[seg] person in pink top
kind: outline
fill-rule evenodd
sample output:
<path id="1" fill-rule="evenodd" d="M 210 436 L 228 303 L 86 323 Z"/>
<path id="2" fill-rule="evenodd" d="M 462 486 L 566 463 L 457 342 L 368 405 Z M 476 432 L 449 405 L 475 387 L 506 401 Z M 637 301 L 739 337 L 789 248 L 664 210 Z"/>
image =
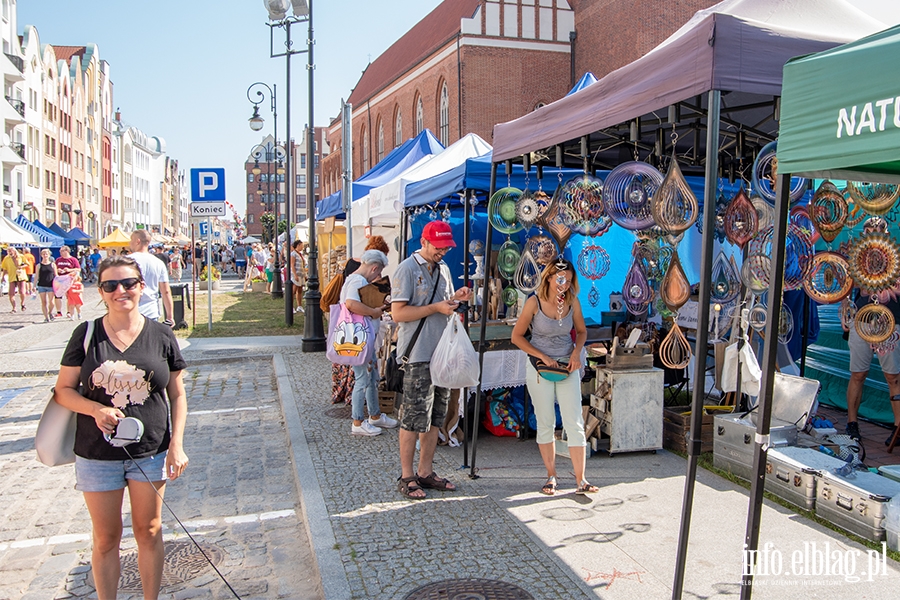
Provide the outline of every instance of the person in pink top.
<path id="1" fill-rule="evenodd" d="M 54 287 L 56 301 L 57 317 L 61 317 L 61 300 L 74 279 L 74 275 L 80 273 L 80 264 L 77 258 L 73 257 L 68 246 L 62 246 L 60 249 L 60 257 L 55 260 L 58 274 Z M 72 311 L 67 302 L 67 310 L 66 317 L 71 318 Z"/>
<path id="2" fill-rule="evenodd" d="M 81 278 L 79 274 L 75 274 L 73 283 L 66 292 L 67 300 L 67 309 L 70 315 L 73 320 L 82 320 L 81 308 L 83 305 L 83 295 L 84 287 Z"/>

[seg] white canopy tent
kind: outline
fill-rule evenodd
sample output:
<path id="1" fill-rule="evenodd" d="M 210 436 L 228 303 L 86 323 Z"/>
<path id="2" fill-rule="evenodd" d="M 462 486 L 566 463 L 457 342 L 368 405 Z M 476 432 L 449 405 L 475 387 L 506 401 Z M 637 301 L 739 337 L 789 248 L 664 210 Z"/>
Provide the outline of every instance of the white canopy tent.
<path id="1" fill-rule="evenodd" d="M 41 242 L 36 236 L 22 228 L 13 221 L 3 216 L 0 216 L 0 243 L 19 246 L 25 245 L 37 247 L 44 247 L 48 245 Z"/>

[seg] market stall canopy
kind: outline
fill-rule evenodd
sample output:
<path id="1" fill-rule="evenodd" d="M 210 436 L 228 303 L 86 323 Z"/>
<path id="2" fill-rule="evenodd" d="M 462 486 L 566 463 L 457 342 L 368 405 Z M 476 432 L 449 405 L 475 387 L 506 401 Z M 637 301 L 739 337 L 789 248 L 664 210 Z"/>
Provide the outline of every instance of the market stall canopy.
<path id="1" fill-rule="evenodd" d="M 582 90 L 589 86 L 598 81 L 595 75 L 590 72 L 586 72 L 575 85 L 566 95 L 570 95 Z"/>
<path id="2" fill-rule="evenodd" d="M 427 155 L 383 185 L 373 189 L 360 198 L 354 199 L 352 207 L 352 213 L 349 220 L 353 227 L 368 225 L 373 216 L 379 221 L 388 221 L 392 224 L 399 223 L 400 204 L 392 202 L 388 203 L 384 197 L 376 196 L 377 207 L 375 215 L 371 215 L 370 204 L 373 191 L 386 187 L 396 190 L 398 185 L 408 173 L 416 170 L 433 160 L 436 155 Z"/>
<path id="3" fill-rule="evenodd" d="M 4 216 L 0 216 L 0 244 L 19 246 L 48 246 L 35 235 L 20 227 L 14 222 Z"/>
<path id="4" fill-rule="evenodd" d="M 180 245 L 190 244 L 192 239 L 180 233 L 173 238 Z"/>
<path id="5" fill-rule="evenodd" d="M 126 248 L 130 246 L 130 236 L 127 235 L 118 228 L 116 228 L 112 233 L 100 240 L 97 245 L 101 248 Z"/>
<path id="6" fill-rule="evenodd" d="M 68 233 L 70 237 L 80 243 L 89 244 L 91 239 L 91 237 L 78 227 L 70 229 Z"/>
<path id="7" fill-rule="evenodd" d="M 77 237 L 70 232 L 65 231 L 61 226 L 54 222 L 47 229 L 65 239 L 68 244 L 79 245 L 86 245 L 89 243 L 89 239 L 82 239 Z"/>
<path id="8" fill-rule="evenodd" d="M 900 25 L 849 44 L 823 52 L 790 61 L 784 68 L 784 82 L 778 152 L 778 170 L 785 173 L 845 180 L 891 182 L 900 183 L 900 94 L 894 75 L 897 57 L 900 53 Z M 863 85 L 847 85 L 855 80 Z"/>
<path id="9" fill-rule="evenodd" d="M 376 165 L 352 184 L 353 195 L 354 199 L 360 198 L 368 193 L 372 188 L 385 184 L 417 162 L 424 156 L 439 153 L 445 148 L 429 130 L 425 129 L 419 134 L 395 149 Z M 320 201 L 316 206 L 316 220 L 322 220 L 329 217 L 345 218 L 342 199 L 343 195 L 342 191 L 338 191 Z"/>
<path id="10" fill-rule="evenodd" d="M 39 222 L 33 223 L 20 214 L 15 220 L 15 224 L 36 237 L 44 245 L 51 247 L 57 248 L 65 245 L 65 239 L 39 225 Z"/>
<path id="11" fill-rule="evenodd" d="M 262 240 L 253 236 L 248 236 L 243 238 L 240 241 L 245 244 L 249 244 L 258 243 Z"/>
<path id="12" fill-rule="evenodd" d="M 884 29 L 887 25 L 867 15 L 845 0 L 727 0 L 697 13 L 679 30 L 641 58 L 607 75 L 596 83 L 510 122 L 494 125 L 494 161 L 502 161 L 538 149 L 547 148 L 647 114 L 711 90 L 781 96 L 782 71 L 784 64 L 793 57 L 823 51 Z"/>

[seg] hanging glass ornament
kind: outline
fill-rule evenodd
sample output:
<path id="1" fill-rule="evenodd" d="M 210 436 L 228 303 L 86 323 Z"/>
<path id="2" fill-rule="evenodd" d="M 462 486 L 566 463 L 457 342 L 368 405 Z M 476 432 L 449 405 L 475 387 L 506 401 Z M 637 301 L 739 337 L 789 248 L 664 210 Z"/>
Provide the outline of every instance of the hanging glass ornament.
<path id="1" fill-rule="evenodd" d="M 654 223 L 651 207 L 651 201 L 663 180 L 663 175 L 656 169 L 647 163 L 636 161 L 621 163 L 609 173 L 604 184 L 603 201 L 606 212 L 615 223 L 629 230 L 641 230 L 651 227 Z"/>
<path id="2" fill-rule="evenodd" d="M 698 201 L 684 178 L 676 157 L 674 151 L 669 164 L 669 169 L 658 190 L 651 200 L 651 209 L 654 221 L 668 233 L 677 234 L 687 230 L 695 223 L 698 217 Z"/>
<path id="3" fill-rule="evenodd" d="M 560 201 L 563 186 L 559 186 L 546 210 L 538 219 L 538 224 L 549 232 L 557 243 L 558 251 L 559 255 L 561 256 L 572 233 L 572 231 L 565 222 L 561 214 Z"/>
<path id="4" fill-rule="evenodd" d="M 743 189 L 740 189 L 729 204 L 725 214 L 725 234 L 730 242 L 743 249 L 746 243 L 751 240 L 758 230 L 758 216 L 756 210 Z"/>
<path id="5" fill-rule="evenodd" d="M 724 253 L 720 251 L 713 263 L 711 274 L 711 282 L 710 299 L 712 303 L 726 304 L 737 298 L 740 293 L 741 283 L 741 279 L 733 264 Z"/>
<path id="6" fill-rule="evenodd" d="M 653 291 L 641 266 L 640 260 L 635 258 L 625 278 L 623 293 L 623 300 L 629 312 L 635 315 L 640 315 L 646 312 L 653 298 Z"/>
<path id="7" fill-rule="evenodd" d="M 776 197 L 775 187 L 777 176 L 777 159 L 776 154 L 777 142 L 773 141 L 763 147 L 758 154 L 753 166 L 752 173 L 753 188 L 768 202 L 774 204 Z M 791 177 L 789 197 L 792 203 L 801 200 L 807 188 L 807 179 L 800 177 Z"/>
<path id="8" fill-rule="evenodd" d="M 532 227 L 542 213 L 547 207 L 548 195 L 542 191 L 533 193 L 525 191 L 516 203 L 516 218 L 526 231 Z"/>
<path id="9" fill-rule="evenodd" d="M 765 328 L 767 317 L 767 306 L 761 303 L 756 305 L 749 311 L 748 318 L 748 323 L 751 328 L 761 334 Z"/>
<path id="10" fill-rule="evenodd" d="M 888 339 L 894 331 L 895 325 L 895 321 L 893 315 L 885 306 L 876 303 L 872 303 L 864 306 L 857 311 L 854 319 L 856 331 L 861 339 L 870 344 L 878 344 Z"/>
<path id="11" fill-rule="evenodd" d="M 598 178 L 584 174 L 571 179 L 564 184 L 558 196 L 559 211 L 563 221 L 572 231 L 588 236 L 602 236 L 609 228 L 612 221 L 605 211 L 602 198 L 603 182 Z"/>
<path id="12" fill-rule="evenodd" d="M 849 216 L 849 207 L 844 196 L 831 181 L 825 180 L 818 188 L 809 204 L 808 213 L 813 225 L 823 240 L 830 244 L 838 235 L 843 228 Z"/>
<path id="13" fill-rule="evenodd" d="M 519 295 L 516 289 L 511 286 L 507 286 L 502 292 L 501 296 L 502 300 L 506 306 L 512 306 L 518 304 Z"/>
<path id="14" fill-rule="evenodd" d="M 894 205 L 900 195 L 900 186 L 894 184 L 857 182 L 847 181 L 846 191 L 853 202 L 871 215 L 883 215 L 888 213 Z"/>
<path id="15" fill-rule="evenodd" d="M 765 230 L 773 225 L 774 211 L 774 207 L 757 195 L 752 195 L 750 200 L 757 212 L 757 231 Z"/>
<path id="16" fill-rule="evenodd" d="M 853 321 L 857 312 L 857 307 L 854 301 L 848 299 L 843 300 L 839 309 L 839 315 L 841 323 L 843 329 L 848 330 L 853 326 Z"/>
<path id="17" fill-rule="evenodd" d="M 691 347 L 676 321 L 660 345 L 659 350 L 660 359 L 667 368 L 674 369 L 684 369 L 689 365 L 691 356 Z"/>
<path id="18" fill-rule="evenodd" d="M 539 285 L 541 276 L 541 269 L 529 247 L 526 244 L 526 248 L 522 255 L 514 276 L 514 283 L 517 289 L 527 294 L 534 292 Z"/>
<path id="19" fill-rule="evenodd" d="M 576 261 L 579 274 L 583 277 L 591 281 L 591 289 L 588 294 L 588 299 L 591 306 L 595 307 L 599 304 L 600 298 L 599 292 L 596 287 L 596 282 L 603 278 L 608 272 L 610 265 L 610 259 L 608 254 L 602 247 L 591 244 L 583 248 L 579 254 Z"/>
<path id="20" fill-rule="evenodd" d="M 681 265 L 677 250 L 673 255 L 668 268 L 660 286 L 660 296 L 666 304 L 672 311 L 676 311 L 690 299 L 691 291 L 691 287 Z"/>
<path id="21" fill-rule="evenodd" d="M 792 312 L 788 306 L 782 302 L 782 303 L 779 321 L 778 336 L 780 343 L 786 344 L 792 339 L 794 328 L 794 320 Z"/>
<path id="22" fill-rule="evenodd" d="M 507 240 L 499 249 L 497 261 L 497 268 L 505 280 L 512 280 L 514 276 L 519 263 L 521 259 L 520 249 L 518 245 L 510 240 Z"/>
<path id="23" fill-rule="evenodd" d="M 810 298 L 821 304 L 831 304 L 839 302 L 849 295 L 854 284 L 850 274 L 848 261 L 842 255 L 832 252 L 819 252 L 813 256 L 803 283 L 804 290 Z"/>
<path id="24" fill-rule="evenodd" d="M 894 287 L 900 275 L 900 247 L 889 234 L 877 232 L 865 233 L 853 241 L 850 249 L 849 264 L 850 275 L 855 283 L 871 293 L 877 293 Z"/>
<path id="25" fill-rule="evenodd" d="M 558 255 L 556 247 L 551 239 L 545 235 L 538 235 L 529 238 L 526 244 L 526 248 L 532 255 L 539 265 L 544 266 L 555 260 Z"/>
<path id="26" fill-rule="evenodd" d="M 522 226 L 516 219 L 516 203 L 522 195 L 522 191 L 516 188 L 510 187 L 506 187 L 496 191 L 489 200 L 487 212 L 489 221 L 494 228 L 501 233 L 509 235 L 517 232 L 521 230 Z"/>

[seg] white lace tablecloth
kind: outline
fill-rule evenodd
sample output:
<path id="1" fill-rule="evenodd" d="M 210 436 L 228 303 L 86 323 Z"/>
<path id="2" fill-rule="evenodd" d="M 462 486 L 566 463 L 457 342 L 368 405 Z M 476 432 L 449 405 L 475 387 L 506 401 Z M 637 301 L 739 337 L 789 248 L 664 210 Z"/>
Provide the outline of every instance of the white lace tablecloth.
<path id="1" fill-rule="evenodd" d="M 522 350 L 502 350 L 485 352 L 484 357 L 481 390 L 490 390 L 503 387 L 513 387 L 525 385 L 526 377 L 526 364 L 527 356 Z"/>

